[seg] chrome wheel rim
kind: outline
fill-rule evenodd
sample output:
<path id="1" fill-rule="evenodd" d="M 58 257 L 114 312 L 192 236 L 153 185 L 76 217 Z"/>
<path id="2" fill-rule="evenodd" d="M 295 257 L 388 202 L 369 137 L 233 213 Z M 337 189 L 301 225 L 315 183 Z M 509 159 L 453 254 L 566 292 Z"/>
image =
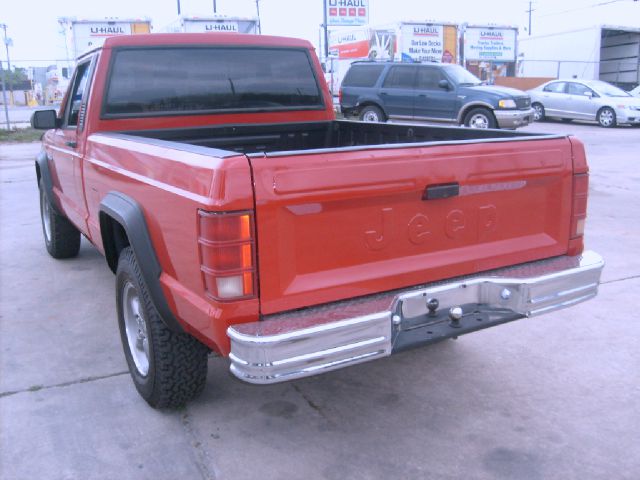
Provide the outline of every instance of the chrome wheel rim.
<path id="1" fill-rule="evenodd" d="M 125 328 L 129 350 L 134 361 L 137 370 L 143 376 L 147 376 L 149 369 L 149 346 L 146 321 L 145 321 L 139 295 L 137 290 L 131 282 L 127 281 L 123 289 L 122 302 L 122 306 Z"/>
<path id="2" fill-rule="evenodd" d="M 613 112 L 610 110 L 605 110 L 600 113 L 600 121 L 601 125 L 606 126 L 610 126 L 613 122 Z"/>
<path id="3" fill-rule="evenodd" d="M 485 129 L 489 128 L 489 120 L 486 115 L 482 114 L 474 114 L 471 118 L 469 122 L 469 126 L 472 128 L 478 128 Z"/>
<path id="4" fill-rule="evenodd" d="M 377 113 L 374 111 L 369 110 L 364 113 L 363 117 L 363 121 L 368 122 L 379 122 L 379 118 Z"/>
<path id="5" fill-rule="evenodd" d="M 50 244 L 51 238 L 51 230 L 50 207 L 45 194 L 43 190 L 41 190 L 40 195 L 40 199 L 41 215 L 44 233 L 46 242 Z"/>
<path id="6" fill-rule="evenodd" d="M 539 121 L 542 117 L 542 108 L 540 105 L 536 105 L 532 108 L 534 108 L 534 119 L 535 121 Z"/>

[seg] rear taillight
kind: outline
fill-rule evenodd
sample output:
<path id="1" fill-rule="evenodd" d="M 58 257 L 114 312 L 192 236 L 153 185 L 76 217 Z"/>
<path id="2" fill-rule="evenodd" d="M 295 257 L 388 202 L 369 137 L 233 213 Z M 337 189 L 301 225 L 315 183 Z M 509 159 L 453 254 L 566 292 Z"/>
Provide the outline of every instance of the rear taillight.
<path id="1" fill-rule="evenodd" d="M 587 205 L 589 178 L 588 173 L 582 173 L 573 175 L 573 194 L 572 211 L 570 237 L 575 238 L 582 237 L 584 233 L 587 210 Z"/>
<path id="2" fill-rule="evenodd" d="M 338 100 L 340 104 L 342 103 L 343 93 L 342 87 L 341 89 L 340 87 L 338 94 Z"/>
<path id="3" fill-rule="evenodd" d="M 204 285 L 208 295 L 217 300 L 235 300 L 254 297 L 256 290 L 255 246 L 255 231 L 253 217 L 253 213 L 248 211 L 218 213 L 199 210 L 199 246 Z"/>

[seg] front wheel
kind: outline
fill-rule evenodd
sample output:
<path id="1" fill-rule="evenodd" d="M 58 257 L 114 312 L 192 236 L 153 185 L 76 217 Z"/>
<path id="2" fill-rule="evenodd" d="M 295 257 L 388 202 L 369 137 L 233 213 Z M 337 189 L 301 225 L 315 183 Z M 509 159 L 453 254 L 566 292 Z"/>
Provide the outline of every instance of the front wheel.
<path id="1" fill-rule="evenodd" d="M 177 333 L 171 330 L 164 324 L 149 295 L 147 287 L 131 247 L 125 247 L 120 254 L 116 275 L 116 297 L 118 320 L 123 348 L 130 373 L 136 388 L 141 396 L 154 408 L 178 408 L 202 392 L 206 382 L 208 348 L 186 333 Z"/>
<path id="2" fill-rule="evenodd" d="M 75 257 L 78 253 L 80 248 L 81 237 L 80 233 L 72 223 L 64 216 L 58 213 L 47 193 L 42 179 L 39 183 L 40 205 L 40 210 L 43 234 L 47 251 L 53 258 L 60 259 Z"/>
<path id="3" fill-rule="evenodd" d="M 534 111 L 534 121 L 544 121 L 545 117 L 545 110 L 543 105 L 539 103 L 533 103 L 532 107 Z"/>
<path id="4" fill-rule="evenodd" d="M 465 116 L 464 121 L 464 125 L 471 128 L 485 129 L 492 128 L 496 128 L 496 121 L 491 111 L 487 109 L 483 108 L 476 108 L 469 111 Z"/>
<path id="5" fill-rule="evenodd" d="M 361 121 L 374 123 L 381 122 L 385 122 L 386 118 L 382 110 L 375 106 L 371 105 L 363 108 L 361 112 L 359 117 Z"/>
<path id="6" fill-rule="evenodd" d="M 597 116 L 597 120 L 600 126 L 606 128 L 610 128 L 616 126 L 616 117 L 615 113 L 612 109 L 608 107 L 604 107 L 599 111 Z"/>

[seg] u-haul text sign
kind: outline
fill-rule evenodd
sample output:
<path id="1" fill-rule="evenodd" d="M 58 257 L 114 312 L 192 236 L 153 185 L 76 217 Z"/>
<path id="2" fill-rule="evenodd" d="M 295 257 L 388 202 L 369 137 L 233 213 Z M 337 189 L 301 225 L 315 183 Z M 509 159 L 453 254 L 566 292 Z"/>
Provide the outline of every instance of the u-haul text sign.
<path id="1" fill-rule="evenodd" d="M 501 62 L 515 61 L 516 47 L 516 29 L 487 28 L 469 27 L 465 30 L 464 37 L 464 53 L 466 60 L 494 61 Z"/>
<path id="2" fill-rule="evenodd" d="M 330 26 L 342 26 L 365 25 L 368 23 L 369 11 L 369 0 L 326 0 L 326 10 L 327 24 Z"/>

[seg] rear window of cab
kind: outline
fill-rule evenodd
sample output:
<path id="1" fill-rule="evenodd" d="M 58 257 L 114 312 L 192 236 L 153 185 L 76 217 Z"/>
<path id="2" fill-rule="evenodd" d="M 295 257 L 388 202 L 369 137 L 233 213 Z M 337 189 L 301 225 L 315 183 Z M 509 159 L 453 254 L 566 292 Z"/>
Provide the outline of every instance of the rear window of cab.
<path id="1" fill-rule="evenodd" d="M 227 112 L 324 109 L 324 102 L 308 51 L 302 49 L 229 47 L 148 47 L 114 49 L 109 78 L 103 105 L 102 118 L 139 117 L 185 114 Z"/>

